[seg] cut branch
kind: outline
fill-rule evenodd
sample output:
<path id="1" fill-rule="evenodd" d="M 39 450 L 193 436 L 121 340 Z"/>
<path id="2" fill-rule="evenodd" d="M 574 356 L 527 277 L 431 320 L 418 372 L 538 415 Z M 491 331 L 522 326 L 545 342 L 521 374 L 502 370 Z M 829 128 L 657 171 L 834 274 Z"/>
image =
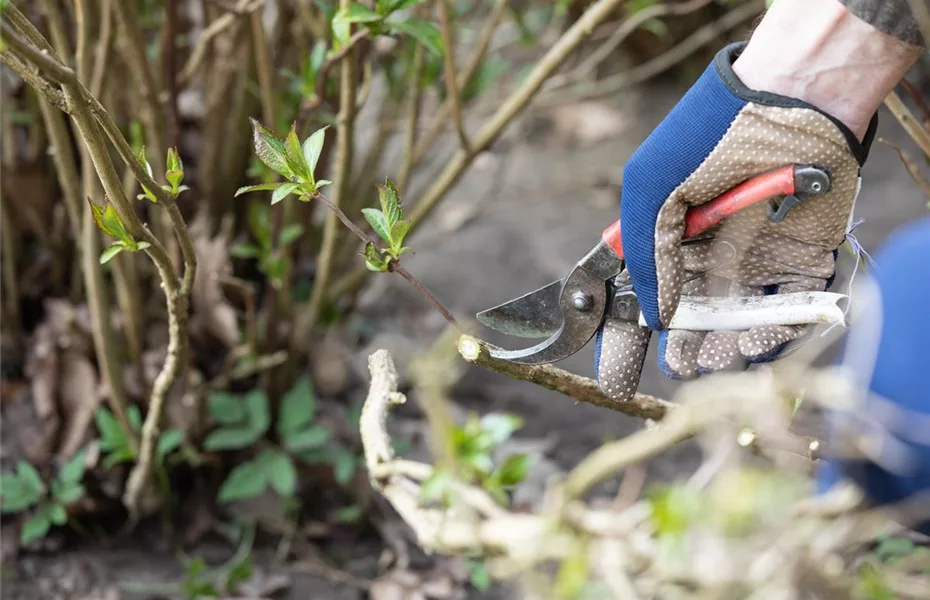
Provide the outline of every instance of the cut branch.
<path id="1" fill-rule="evenodd" d="M 465 360 L 475 365 L 490 369 L 512 378 L 533 383 L 550 390 L 564 394 L 578 401 L 617 411 L 627 415 L 646 419 L 661 420 L 674 405 L 666 401 L 649 395 L 637 393 L 631 401 L 619 402 L 610 399 L 601 392 L 595 381 L 569 372 L 550 365 L 522 365 L 492 357 L 489 352 L 490 345 L 469 335 L 464 335 L 459 339 L 458 346 L 459 352 Z"/>

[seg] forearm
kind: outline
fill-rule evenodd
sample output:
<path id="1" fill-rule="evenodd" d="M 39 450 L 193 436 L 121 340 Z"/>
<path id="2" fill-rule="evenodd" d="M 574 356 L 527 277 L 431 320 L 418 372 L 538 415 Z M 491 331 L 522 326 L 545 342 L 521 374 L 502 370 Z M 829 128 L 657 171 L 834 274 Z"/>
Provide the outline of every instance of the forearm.
<path id="1" fill-rule="evenodd" d="M 806 101 L 845 123 L 860 139 L 864 136 L 871 118 L 887 95 L 919 57 L 923 49 L 883 32 L 853 14 L 837 0 L 776 0 L 754 32 L 742 54 L 733 65 L 734 73 L 750 88 L 796 98 Z"/>

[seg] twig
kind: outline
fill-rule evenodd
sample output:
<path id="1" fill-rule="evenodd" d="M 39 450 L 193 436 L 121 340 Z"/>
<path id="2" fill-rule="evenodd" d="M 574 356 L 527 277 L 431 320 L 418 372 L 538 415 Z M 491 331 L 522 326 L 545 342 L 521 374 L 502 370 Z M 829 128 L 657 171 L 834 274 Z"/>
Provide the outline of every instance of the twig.
<path id="1" fill-rule="evenodd" d="M 449 324 L 453 325 L 457 325 L 457 321 L 447 309 L 436 299 L 432 293 L 415 278 L 404 268 L 392 260 L 388 266 L 389 270 L 400 275 L 414 286 L 430 303 L 430 304 L 440 312 Z"/>
<path id="2" fill-rule="evenodd" d="M 139 29 L 136 11 L 132 3 L 117 1 L 113 6 L 120 25 L 120 38 L 123 50 L 123 56 L 132 75 L 135 80 L 135 84 L 143 101 L 139 108 L 140 118 L 145 128 L 146 140 L 146 147 L 150 149 L 146 154 L 154 172 L 163 173 L 165 169 L 165 156 L 167 148 L 162 134 L 165 130 L 162 106 L 158 98 L 159 94 L 145 51 L 144 37 Z"/>
<path id="3" fill-rule="evenodd" d="M 0 204 L 0 247 L 2 251 L 0 258 L 2 264 L 3 294 L 6 298 L 6 327 L 9 327 L 14 339 L 18 339 L 21 330 L 20 317 L 19 274 L 17 268 L 17 247 L 18 233 L 14 228 L 8 214 L 9 209 L 8 198 Z"/>
<path id="4" fill-rule="evenodd" d="M 398 176 L 397 187 L 400 194 L 405 191 L 413 163 L 417 132 L 419 121 L 422 93 L 421 81 L 425 62 L 425 49 L 421 44 L 417 44 L 414 50 L 413 65 L 411 71 L 411 79 L 408 85 L 408 98 L 407 120 L 405 134 L 405 148 L 401 168 Z"/>
<path id="5" fill-rule="evenodd" d="M 226 389 L 231 382 L 247 378 L 259 373 L 272 369 L 284 363 L 287 359 L 287 352 L 283 350 L 271 354 L 257 357 L 255 360 L 233 368 L 230 372 L 224 373 L 201 385 L 198 389 L 194 390 L 196 394 L 204 394 L 210 391 L 216 391 Z"/>
<path id="6" fill-rule="evenodd" d="M 878 138 L 878 141 L 891 147 L 898 155 L 910 177 L 920 188 L 926 198 L 930 203 L 930 184 L 911 155 L 895 144 L 888 141 L 883 138 Z"/>
<path id="7" fill-rule="evenodd" d="M 469 150 L 460 149 L 449 161 L 433 183 L 425 192 L 410 214 L 411 231 L 415 230 L 432 211 L 440 200 L 458 181 L 470 165 L 475 156 L 489 146 L 512 120 L 526 107 L 543 83 L 576 48 L 587 38 L 597 25 L 609 17 L 622 0 L 596 0 L 535 65 L 518 89 L 513 92 L 474 137 Z M 346 285 L 340 282 L 333 290 L 345 291 L 363 283 L 368 273 L 364 266 L 347 275 Z"/>
<path id="8" fill-rule="evenodd" d="M 315 89 L 313 97 L 307 100 L 301 108 L 300 112 L 299 121 L 305 120 L 309 114 L 323 103 L 324 99 L 328 73 L 331 68 L 342 61 L 355 47 L 360 41 L 370 36 L 370 29 L 364 28 L 354 33 L 340 50 L 326 59 L 322 64 L 316 76 Z"/>
<path id="9" fill-rule="evenodd" d="M 36 72 L 22 61 L 7 50 L 3 50 L 0 54 L 0 60 L 14 71 L 46 101 L 59 110 L 66 113 L 70 111 L 60 90 L 47 80 L 40 74 Z"/>
<path id="10" fill-rule="evenodd" d="M 180 144 L 180 118 L 178 100 L 179 89 L 177 82 L 177 64 L 176 38 L 178 31 L 178 0 L 165 0 L 165 17 L 161 48 L 163 86 L 167 94 L 165 110 L 167 131 L 170 146 L 177 148 Z"/>
<path id="11" fill-rule="evenodd" d="M 923 124 L 925 128 L 930 127 L 930 107 L 921 93 L 906 79 L 901 79 L 900 83 L 910 96 L 916 105 L 923 118 Z"/>
<path id="12" fill-rule="evenodd" d="M 60 62 L 46 51 L 42 51 L 32 45 L 4 21 L 0 21 L 0 32 L 4 41 L 21 56 L 35 65 L 55 81 L 59 83 L 74 81 L 75 75 L 73 70 Z"/>
<path id="13" fill-rule="evenodd" d="M 892 113 L 911 138 L 923 151 L 928 158 L 930 158 L 930 133 L 924 128 L 906 105 L 905 105 L 896 92 L 892 91 L 884 100 L 884 104 Z"/>
<path id="14" fill-rule="evenodd" d="M 112 0 L 101 0 L 100 9 L 101 19 L 99 39 L 90 81 L 89 88 L 91 94 L 97 96 L 101 93 L 103 86 L 103 81 L 107 71 L 106 67 L 108 62 L 111 47 L 112 25 Z"/>
<path id="15" fill-rule="evenodd" d="M 247 0 L 239 0 L 234 11 L 226 13 L 214 21 L 206 28 L 198 39 L 197 43 L 181 72 L 179 76 L 179 86 L 184 87 L 192 80 L 202 63 L 212 39 L 234 23 L 240 16 L 244 16 L 258 9 L 264 5 L 265 0 L 255 0 L 251 3 Z"/>
<path id="16" fill-rule="evenodd" d="M 711 0 L 693 0 L 678 4 L 658 4 L 641 9 L 626 19 L 598 49 L 584 60 L 580 65 L 569 73 L 551 78 L 544 86 L 546 90 L 562 87 L 584 78 L 593 72 L 597 66 L 609 57 L 624 40 L 643 24 L 649 20 L 669 15 L 682 15 L 691 13 L 709 4 Z"/>
<path id="17" fill-rule="evenodd" d="M 354 127 L 356 112 L 356 66 L 354 57 L 351 53 L 353 44 L 349 43 L 343 50 L 341 60 L 339 112 L 337 119 L 337 132 L 335 162 L 333 174 L 333 199 L 326 201 L 331 210 L 327 212 L 324 225 L 322 244 L 318 258 L 316 275 L 309 302 L 305 315 L 295 329 L 297 343 L 302 347 L 309 340 L 321 309 L 325 300 L 334 259 L 338 234 L 337 218 L 343 219 L 344 224 L 351 222 L 338 208 L 344 201 L 351 182 L 352 164 L 354 149 Z M 347 0 L 340 0 L 340 7 L 346 10 L 351 3 Z M 325 74 L 322 68 L 316 77 L 325 79 Z"/>
<path id="18" fill-rule="evenodd" d="M 721 34 L 755 17 L 764 10 L 764 2 L 760 0 L 751 0 L 733 9 L 718 20 L 702 27 L 673 47 L 662 54 L 624 72 L 605 78 L 590 85 L 581 85 L 577 87 L 543 94 L 537 101 L 537 106 L 546 107 L 567 102 L 573 102 L 608 95 L 649 79 L 679 63 L 702 46 L 714 40 Z"/>
<path id="19" fill-rule="evenodd" d="M 462 149 L 469 152 L 470 144 L 463 123 L 460 104 L 459 90 L 456 82 L 455 49 L 451 26 L 449 20 L 449 8 L 447 0 L 438 0 L 441 34 L 445 48 L 444 57 L 444 67 L 448 101 Z"/>
<path id="20" fill-rule="evenodd" d="M 459 352 L 464 359 L 473 364 L 490 369 L 518 380 L 527 381 L 566 395 L 578 402 L 582 402 L 617 411 L 630 416 L 656 420 L 662 419 L 674 405 L 664 400 L 644 394 L 637 393 L 632 400 L 625 402 L 617 402 L 606 397 L 600 390 L 595 381 L 569 372 L 550 365 L 522 365 L 492 357 L 489 353 L 490 345 L 470 335 L 464 335 L 459 339 L 458 346 Z"/>
<path id="21" fill-rule="evenodd" d="M 492 38 L 505 12 L 510 0 L 498 0 L 494 6 L 478 37 L 477 43 L 468 63 L 458 79 L 458 89 L 464 89 L 468 86 L 486 54 Z M 413 154 L 412 163 L 416 164 L 431 147 L 440 132 L 451 110 L 450 105 L 450 100 L 448 97 L 437 112 L 433 125 L 423 137 L 416 147 Z"/>

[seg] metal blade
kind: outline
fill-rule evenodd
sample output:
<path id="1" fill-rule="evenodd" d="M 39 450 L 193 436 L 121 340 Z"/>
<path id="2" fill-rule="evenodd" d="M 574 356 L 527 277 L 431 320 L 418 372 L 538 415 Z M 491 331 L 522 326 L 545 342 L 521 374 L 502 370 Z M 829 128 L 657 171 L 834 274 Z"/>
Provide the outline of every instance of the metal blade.
<path id="1" fill-rule="evenodd" d="M 560 327 L 553 336 L 529 348 L 518 350 L 493 349 L 489 352 L 492 357 L 526 365 L 537 365 L 559 361 L 573 354 L 586 345 L 595 334 L 604 317 L 607 298 L 607 286 L 603 279 L 579 266 L 575 268 L 567 278 L 559 297 L 558 309 L 563 316 Z M 584 298 L 583 307 L 577 302 L 579 295 Z"/>
<path id="2" fill-rule="evenodd" d="M 547 338 L 558 332 L 562 325 L 563 316 L 559 306 L 559 298 L 565 277 L 520 297 L 481 312 L 476 315 L 477 320 L 489 328 L 517 337 L 530 338 Z"/>

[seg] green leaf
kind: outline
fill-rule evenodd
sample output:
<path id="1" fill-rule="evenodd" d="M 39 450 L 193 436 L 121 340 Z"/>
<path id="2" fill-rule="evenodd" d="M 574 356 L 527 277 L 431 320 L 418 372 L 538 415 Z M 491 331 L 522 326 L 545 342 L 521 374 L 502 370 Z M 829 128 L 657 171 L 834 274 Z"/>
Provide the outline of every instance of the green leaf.
<path id="1" fill-rule="evenodd" d="M 62 504 L 56 503 L 49 504 L 48 513 L 51 522 L 57 525 L 64 525 L 68 520 L 68 516 L 66 508 Z"/>
<path id="2" fill-rule="evenodd" d="M 254 118 L 249 118 L 253 126 L 253 142 L 256 154 L 261 161 L 275 172 L 289 179 L 293 177 L 294 173 L 288 164 L 287 157 L 287 152 L 284 143 L 277 139 L 270 131 L 265 128 Z"/>
<path id="3" fill-rule="evenodd" d="M 286 246 L 297 240 L 303 234 L 304 230 L 303 226 L 299 224 L 293 224 L 285 227 L 279 234 L 279 245 Z"/>
<path id="4" fill-rule="evenodd" d="M 139 406 L 137 405 L 130 405 L 126 411 L 127 415 L 127 419 L 130 425 L 135 431 L 139 431 L 142 426 L 142 418 Z"/>
<path id="5" fill-rule="evenodd" d="M 183 439 L 183 431 L 179 429 L 171 429 L 161 433 L 158 440 L 156 451 L 156 455 L 158 463 L 162 463 L 167 455 L 180 446 Z"/>
<path id="6" fill-rule="evenodd" d="M 33 488 L 23 482 L 18 476 L 11 474 L 4 474 L 0 480 L 0 493 L 3 497 L 2 512 L 6 513 L 19 512 L 31 506 L 40 500 L 42 495 L 42 490 Z"/>
<path id="7" fill-rule="evenodd" d="M 378 251 L 371 242 L 366 242 L 364 254 L 366 261 L 366 266 L 369 270 L 377 272 L 384 272 L 388 270 L 388 266 L 382 259 Z"/>
<path id="8" fill-rule="evenodd" d="M 392 12 L 412 7 L 422 3 L 426 0 L 394 0 L 389 3 L 388 12 Z"/>
<path id="9" fill-rule="evenodd" d="M 166 178 L 171 185 L 171 191 L 175 195 L 181 191 L 179 187 L 184 177 L 183 164 L 175 148 L 169 148 L 167 153 L 166 168 Z"/>
<path id="10" fill-rule="evenodd" d="M 246 414 L 243 406 L 239 399 L 234 395 L 227 392 L 215 392 L 208 397 L 208 406 L 211 417 L 216 421 L 223 424 L 230 424 L 239 423 L 245 420 Z"/>
<path id="11" fill-rule="evenodd" d="M 230 250 L 231 255 L 237 258 L 258 258 L 261 256 L 261 252 L 259 248 L 251 244 L 244 243 L 234 245 Z"/>
<path id="12" fill-rule="evenodd" d="M 61 467 L 58 476 L 61 481 L 68 483 L 79 483 L 84 477 L 86 452 L 82 450 L 78 452 Z"/>
<path id="13" fill-rule="evenodd" d="M 48 532 L 51 525 L 50 516 L 45 512 L 40 512 L 31 517 L 24 523 L 20 532 L 20 544 L 27 544 L 44 537 Z"/>
<path id="14" fill-rule="evenodd" d="M 423 482 L 421 489 L 421 499 L 426 502 L 432 502 L 444 499 L 454 479 L 451 471 L 441 468 L 435 470 L 430 477 Z"/>
<path id="15" fill-rule="evenodd" d="M 237 197 L 241 194 L 250 192 L 259 191 L 263 191 L 276 190 L 281 184 L 276 182 L 274 183 L 266 183 L 260 184 L 241 187 L 237 190 L 234 196 Z"/>
<path id="16" fill-rule="evenodd" d="M 105 450 L 109 450 L 119 445 L 124 445 L 126 442 L 126 432 L 121 424 L 106 407 L 101 406 L 94 415 L 94 420 L 100 433 L 101 441 L 100 446 Z"/>
<path id="17" fill-rule="evenodd" d="M 403 219 L 403 214 L 396 188 L 392 181 L 389 178 L 384 186 L 378 185 L 379 199 L 382 211 L 386 217 L 387 225 L 386 229 L 390 231 L 394 228 L 395 224 Z"/>
<path id="18" fill-rule="evenodd" d="M 385 213 L 379 210 L 371 208 L 363 208 L 362 212 L 365 218 L 371 226 L 374 231 L 386 242 L 390 243 L 390 231 Z"/>
<path id="19" fill-rule="evenodd" d="M 277 432 L 283 439 L 305 428 L 312 421 L 315 411 L 315 397 L 309 376 L 301 376 L 294 385 L 284 396 L 281 401 L 281 407 L 277 425 Z"/>
<path id="20" fill-rule="evenodd" d="M 252 429 L 258 433 L 263 435 L 267 430 L 270 424 L 270 416 L 267 397 L 263 391 L 259 389 L 253 389 L 244 397 L 244 403 L 248 421 Z"/>
<path id="21" fill-rule="evenodd" d="M 521 482 L 526 476 L 531 465 L 531 459 L 529 455 L 521 454 L 508 457 L 502 465 L 497 469 L 497 478 L 502 486 L 507 487 L 515 485 Z"/>
<path id="22" fill-rule="evenodd" d="M 40 475 L 36 469 L 30 464 L 23 460 L 19 460 L 18 467 L 17 476 L 23 490 L 28 493 L 35 493 L 40 494 L 45 491 L 45 487 L 43 483 Z"/>
<path id="23" fill-rule="evenodd" d="M 218 492 L 218 500 L 224 503 L 256 496 L 260 494 L 266 489 L 268 482 L 266 473 L 256 461 L 249 461 L 233 468 Z"/>
<path id="24" fill-rule="evenodd" d="M 381 20 L 381 16 L 362 5 L 357 3 L 353 3 L 345 10 L 339 10 L 333 18 L 333 24 L 365 23 L 374 22 Z"/>
<path id="25" fill-rule="evenodd" d="M 343 485 L 349 482 L 355 472 L 356 462 L 356 456 L 346 450 L 337 454 L 335 458 L 334 471 L 334 476 L 337 482 Z"/>
<path id="26" fill-rule="evenodd" d="M 256 431 L 250 427 L 230 427 L 216 430 L 210 433 L 203 443 L 204 450 L 232 450 L 245 448 L 256 442 L 261 437 L 261 433 Z"/>
<path id="27" fill-rule="evenodd" d="M 470 582 L 475 589 L 480 592 L 486 592 L 490 587 L 491 582 L 489 572 L 484 562 L 471 559 L 465 559 L 465 565 L 470 574 Z"/>
<path id="28" fill-rule="evenodd" d="M 84 496 L 85 492 L 84 486 L 79 484 L 69 484 L 71 483 L 60 486 L 55 495 L 56 499 L 63 504 L 66 505 L 70 504 L 79 500 Z"/>
<path id="29" fill-rule="evenodd" d="M 357 505 L 350 505 L 352 506 L 343 507 L 337 510 L 336 515 L 336 520 L 341 523 L 356 523 L 360 521 L 363 514 L 362 508 Z"/>
<path id="30" fill-rule="evenodd" d="M 586 553 L 581 551 L 576 551 L 572 553 L 561 563 L 555 583 L 555 590 L 556 597 L 563 598 L 577 598 L 589 580 L 589 570 L 588 557 Z"/>
<path id="31" fill-rule="evenodd" d="M 100 230 L 109 235 L 114 236 L 114 235 L 108 228 L 103 219 L 104 208 L 101 207 L 95 203 L 88 197 L 87 200 L 94 220 Z"/>
<path id="32" fill-rule="evenodd" d="M 174 170 L 183 171 L 183 164 L 177 152 L 176 148 L 168 148 L 166 163 L 166 167 L 168 171 Z"/>
<path id="33" fill-rule="evenodd" d="M 103 462 L 103 466 L 108 469 L 120 463 L 133 461 L 135 457 L 130 447 L 124 446 L 114 450 L 107 455 Z"/>
<path id="34" fill-rule="evenodd" d="M 392 249 L 396 252 L 402 249 L 402 243 L 410 227 L 410 221 L 401 220 L 394 224 L 391 230 Z"/>
<path id="35" fill-rule="evenodd" d="M 314 174 L 320 156 L 324 145 L 327 126 L 316 131 L 304 141 L 302 148 L 304 158 L 309 168 L 310 175 Z"/>
<path id="36" fill-rule="evenodd" d="M 145 153 L 145 146 L 143 145 L 140 149 L 139 155 L 139 159 L 142 165 L 144 166 L 147 173 L 150 177 L 154 178 L 153 170 L 151 166 L 147 160 Z"/>
<path id="37" fill-rule="evenodd" d="M 283 439 L 285 448 L 292 452 L 301 452 L 321 447 L 329 441 L 331 437 L 330 430 L 320 427 L 313 427 L 308 429 L 287 434 Z"/>
<path id="38" fill-rule="evenodd" d="M 686 531 L 694 520 L 698 518 L 701 512 L 702 499 L 696 491 L 681 487 L 669 487 L 669 488 L 653 493 L 650 502 L 652 510 L 651 519 L 656 530 L 661 535 L 676 536 Z"/>
<path id="39" fill-rule="evenodd" d="M 517 430 L 521 427 L 523 423 L 520 417 L 513 415 L 498 413 L 492 413 L 484 416 L 480 421 L 480 428 L 489 438 L 493 445 L 497 445 L 505 441 Z"/>
<path id="40" fill-rule="evenodd" d="M 99 264 L 105 264 L 111 260 L 114 257 L 125 249 L 123 242 L 116 242 L 101 253 L 99 260 Z"/>
<path id="41" fill-rule="evenodd" d="M 388 27 L 393 33 L 406 34 L 414 38 L 431 52 L 441 56 L 443 53 L 443 47 L 441 34 L 438 28 L 431 22 L 421 19 L 411 19 L 404 21 L 386 23 Z"/>
<path id="42" fill-rule="evenodd" d="M 291 170 L 305 180 L 312 180 L 312 175 L 308 168 L 307 161 L 305 160 L 299 139 L 296 133 L 296 123 L 293 123 L 285 140 L 286 157 Z"/>
<path id="43" fill-rule="evenodd" d="M 281 496 L 288 497 L 293 496 L 296 490 L 297 474 L 294 464 L 290 457 L 283 453 L 279 452 L 273 452 L 263 462 L 267 471 L 268 478 L 272 488 L 276 490 Z"/>
<path id="44" fill-rule="evenodd" d="M 292 193 L 299 189 L 300 185 L 296 183 L 283 183 L 272 194 L 271 204 L 273 205 L 279 202 Z"/>

